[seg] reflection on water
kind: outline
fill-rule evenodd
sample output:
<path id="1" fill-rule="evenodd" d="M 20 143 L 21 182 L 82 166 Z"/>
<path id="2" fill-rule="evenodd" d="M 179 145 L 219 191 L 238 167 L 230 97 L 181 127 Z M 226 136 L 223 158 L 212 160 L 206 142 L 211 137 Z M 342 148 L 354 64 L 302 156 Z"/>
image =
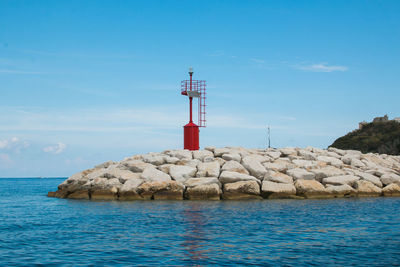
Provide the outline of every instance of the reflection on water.
<path id="1" fill-rule="evenodd" d="M 185 220 L 186 227 L 183 235 L 184 241 L 182 244 L 186 252 L 186 255 L 193 261 L 208 258 L 203 253 L 204 243 L 207 238 L 204 229 L 206 222 L 206 218 L 203 214 L 203 210 L 199 204 L 195 202 L 189 202 L 183 210 L 182 215 L 182 219 Z"/>
<path id="2" fill-rule="evenodd" d="M 63 179 L 0 179 L 0 266 L 29 265 L 76 265 L 125 266 L 130 265 L 153 266 L 189 266 L 198 265 L 202 266 L 255 265 L 269 266 L 350 265 L 400 265 L 400 198 L 376 198 L 319 200 L 223 201 L 217 202 L 197 201 L 142 201 L 130 202 L 84 201 L 47 198 L 46 193 L 58 185 Z"/>

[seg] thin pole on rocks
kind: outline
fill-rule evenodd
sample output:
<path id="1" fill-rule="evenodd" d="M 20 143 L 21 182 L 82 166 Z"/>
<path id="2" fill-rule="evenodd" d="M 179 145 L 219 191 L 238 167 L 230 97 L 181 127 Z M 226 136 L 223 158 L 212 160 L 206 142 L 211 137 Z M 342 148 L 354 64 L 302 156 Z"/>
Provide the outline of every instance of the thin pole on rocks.
<path id="1" fill-rule="evenodd" d="M 271 144 L 270 139 L 270 126 L 269 125 L 267 126 L 268 132 L 268 148 L 272 147 L 269 145 Z"/>

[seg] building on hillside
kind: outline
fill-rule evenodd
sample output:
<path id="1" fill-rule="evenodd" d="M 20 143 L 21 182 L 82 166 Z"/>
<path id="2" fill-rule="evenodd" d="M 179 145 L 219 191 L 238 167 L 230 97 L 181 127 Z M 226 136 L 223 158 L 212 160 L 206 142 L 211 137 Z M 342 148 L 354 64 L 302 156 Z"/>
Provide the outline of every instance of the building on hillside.
<path id="1" fill-rule="evenodd" d="M 397 117 L 393 119 L 395 121 L 399 123 L 400 123 L 400 117 Z"/>
<path id="2" fill-rule="evenodd" d="M 359 123 L 359 130 L 361 130 L 364 126 L 368 124 L 368 122 L 364 121 L 360 122 Z"/>
<path id="3" fill-rule="evenodd" d="M 388 120 L 388 115 L 386 114 L 385 116 L 381 117 L 377 117 L 373 119 L 373 123 L 382 122 L 388 122 L 389 118 Z"/>

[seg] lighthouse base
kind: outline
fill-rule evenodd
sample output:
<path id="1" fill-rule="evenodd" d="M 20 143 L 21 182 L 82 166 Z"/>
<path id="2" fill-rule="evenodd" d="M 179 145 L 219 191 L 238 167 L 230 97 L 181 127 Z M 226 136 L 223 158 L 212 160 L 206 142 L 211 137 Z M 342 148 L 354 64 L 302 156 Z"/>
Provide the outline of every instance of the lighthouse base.
<path id="1" fill-rule="evenodd" d="M 184 149 L 193 150 L 199 150 L 199 126 L 191 122 L 190 122 L 184 126 Z"/>

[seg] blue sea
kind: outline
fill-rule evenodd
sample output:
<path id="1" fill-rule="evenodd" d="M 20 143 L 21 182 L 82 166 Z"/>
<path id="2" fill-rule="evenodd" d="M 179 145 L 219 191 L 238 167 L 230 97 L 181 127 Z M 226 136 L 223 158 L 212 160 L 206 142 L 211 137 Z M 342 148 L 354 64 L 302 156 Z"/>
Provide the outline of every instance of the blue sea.
<path id="1" fill-rule="evenodd" d="M 86 201 L 50 198 L 46 197 L 47 191 L 53 191 L 65 179 L 0 179 L 0 266 L 31 265 L 58 266 L 62 265 L 123 266 L 131 265 L 148 266 L 204 266 L 217 265 L 221 266 L 244 265 L 269 266 L 300 266 L 399 265 L 400 261 L 400 198 L 374 198 L 318 200 L 282 200 L 206 202 L 192 201 L 146 201 L 126 202 Z"/>

